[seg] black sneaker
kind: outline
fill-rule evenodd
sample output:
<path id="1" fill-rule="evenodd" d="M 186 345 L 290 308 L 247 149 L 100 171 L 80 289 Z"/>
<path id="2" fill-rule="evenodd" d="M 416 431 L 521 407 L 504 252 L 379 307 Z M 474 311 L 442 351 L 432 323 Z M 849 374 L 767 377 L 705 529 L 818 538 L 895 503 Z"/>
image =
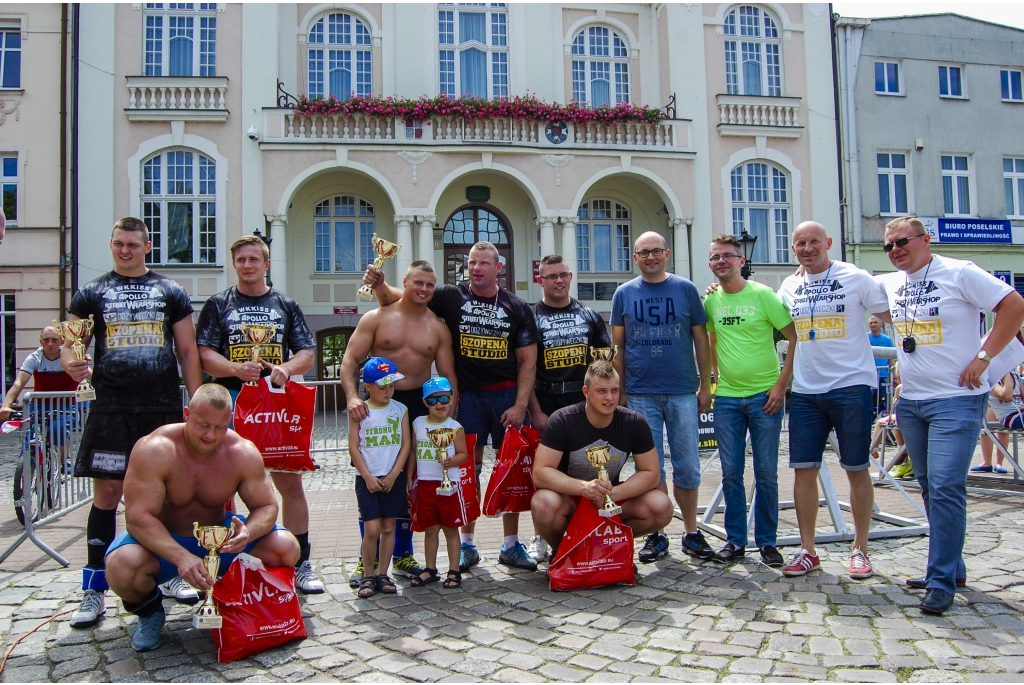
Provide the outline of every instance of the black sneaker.
<path id="1" fill-rule="evenodd" d="M 668 538 L 664 535 L 656 532 L 647 536 L 644 546 L 638 554 L 638 558 L 641 563 L 651 563 L 668 555 L 669 543 Z"/>
<path id="2" fill-rule="evenodd" d="M 728 563 L 739 559 L 745 556 L 745 548 L 736 546 L 731 543 L 727 543 L 720 551 L 712 556 L 712 561 L 719 563 Z"/>
<path id="3" fill-rule="evenodd" d="M 766 545 L 760 549 L 761 558 L 764 564 L 770 567 L 776 568 L 784 566 L 784 558 L 774 545 Z"/>
<path id="4" fill-rule="evenodd" d="M 683 536 L 682 541 L 682 548 L 685 553 L 691 556 L 704 560 L 711 559 L 715 554 L 714 550 L 709 546 L 701 531 L 697 531 Z"/>

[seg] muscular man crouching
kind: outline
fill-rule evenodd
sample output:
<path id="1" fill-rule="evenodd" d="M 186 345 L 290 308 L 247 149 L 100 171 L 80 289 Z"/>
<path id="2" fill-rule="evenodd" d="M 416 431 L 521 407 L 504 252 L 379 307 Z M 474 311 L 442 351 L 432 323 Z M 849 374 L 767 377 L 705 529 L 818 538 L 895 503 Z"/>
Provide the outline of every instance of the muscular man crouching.
<path id="1" fill-rule="evenodd" d="M 126 610 L 140 617 L 131 645 L 139 652 L 158 648 L 165 617 L 158 585 L 177 575 L 196 588 L 210 592 L 214 582 L 201 561 L 206 552 L 193 536 L 193 524 L 235 526 L 234 536 L 220 549 L 220 574 L 225 573 L 236 555 L 242 551 L 260 559 L 268 566 L 294 566 L 299 556 L 298 542 L 290 532 L 275 525 L 278 514 L 278 504 L 261 456 L 255 446 L 228 429 L 232 405 L 230 395 L 222 385 L 209 384 L 201 386 L 184 412 L 186 423 L 165 425 L 139 441 L 133 449 L 124 482 L 126 532 L 120 534 L 111 545 L 106 556 L 108 584 L 123 601 Z M 224 503 L 237 493 L 248 509 L 248 518 L 225 511 Z"/>
<path id="2" fill-rule="evenodd" d="M 585 496 L 599 508 L 603 507 L 606 493 L 622 506 L 621 520 L 639 537 L 664 528 L 672 518 L 673 508 L 668 496 L 658 489 L 660 478 L 660 461 L 649 426 L 644 418 L 633 410 L 619 406 L 620 378 L 609 361 L 597 361 L 588 368 L 583 385 L 584 402 L 560 409 L 552 414 L 542 435 L 534 464 L 533 476 L 537 490 L 531 501 L 533 518 L 539 533 L 555 549 L 563 537 L 580 498 Z M 610 445 L 611 458 L 606 467 L 612 484 L 597 479 L 597 470 L 587 459 L 587 448 L 604 444 Z M 630 455 L 634 459 L 635 473 L 620 483 L 619 474 Z"/>

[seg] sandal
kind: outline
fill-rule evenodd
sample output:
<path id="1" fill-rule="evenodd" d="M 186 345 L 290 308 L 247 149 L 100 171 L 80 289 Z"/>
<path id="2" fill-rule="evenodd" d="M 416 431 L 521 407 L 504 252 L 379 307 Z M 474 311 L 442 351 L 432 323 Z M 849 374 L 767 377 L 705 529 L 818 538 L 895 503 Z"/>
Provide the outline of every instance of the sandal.
<path id="1" fill-rule="evenodd" d="M 462 579 L 462 573 L 457 570 L 449 570 L 447 576 L 442 585 L 445 589 L 452 589 L 461 587 Z"/>
<path id="2" fill-rule="evenodd" d="M 360 598 L 369 598 L 376 594 L 377 589 L 376 580 L 372 577 L 364 577 L 360 580 L 357 595 Z"/>
<path id="3" fill-rule="evenodd" d="M 420 574 L 412 577 L 410 582 L 413 587 L 422 587 L 431 583 L 438 582 L 440 579 L 436 568 L 423 568 Z M 428 578 L 423 578 L 423 573 L 428 574 Z"/>
<path id="4" fill-rule="evenodd" d="M 386 574 L 376 575 L 376 590 L 384 594 L 397 594 L 397 587 L 394 581 Z"/>

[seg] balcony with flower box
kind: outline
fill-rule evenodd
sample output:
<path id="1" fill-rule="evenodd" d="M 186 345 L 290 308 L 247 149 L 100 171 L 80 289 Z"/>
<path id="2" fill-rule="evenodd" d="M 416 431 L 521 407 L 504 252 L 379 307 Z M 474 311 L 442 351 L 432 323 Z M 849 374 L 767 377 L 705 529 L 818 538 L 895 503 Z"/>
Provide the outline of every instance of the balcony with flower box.
<path id="1" fill-rule="evenodd" d="M 799 138 L 804 127 L 799 122 L 800 97 L 780 97 L 718 94 L 717 101 L 720 113 L 719 133 L 723 136 L 755 137 L 759 136 L 794 139 Z"/>
<path id="2" fill-rule="evenodd" d="M 129 104 L 125 111 L 130 121 L 166 121 L 221 122 L 228 120 L 229 112 L 226 105 L 227 77 L 131 76 L 127 76 Z"/>

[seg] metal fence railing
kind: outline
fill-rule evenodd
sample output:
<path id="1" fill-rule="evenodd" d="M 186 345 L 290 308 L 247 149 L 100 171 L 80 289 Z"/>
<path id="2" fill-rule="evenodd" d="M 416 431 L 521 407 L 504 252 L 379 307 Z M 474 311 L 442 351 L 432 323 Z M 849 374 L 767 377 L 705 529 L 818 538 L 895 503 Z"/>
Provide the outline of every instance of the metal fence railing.
<path id="1" fill-rule="evenodd" d="M 303 385 L 317 388 L 316 405 L 316 412 L 314 416 L 314 426 L 310 453 L 320 453 L 347 450 L 347 437 L 348 419 L 346 399 L 340 381 L 332 381 L 323 381 L 303 382 Z"/>

